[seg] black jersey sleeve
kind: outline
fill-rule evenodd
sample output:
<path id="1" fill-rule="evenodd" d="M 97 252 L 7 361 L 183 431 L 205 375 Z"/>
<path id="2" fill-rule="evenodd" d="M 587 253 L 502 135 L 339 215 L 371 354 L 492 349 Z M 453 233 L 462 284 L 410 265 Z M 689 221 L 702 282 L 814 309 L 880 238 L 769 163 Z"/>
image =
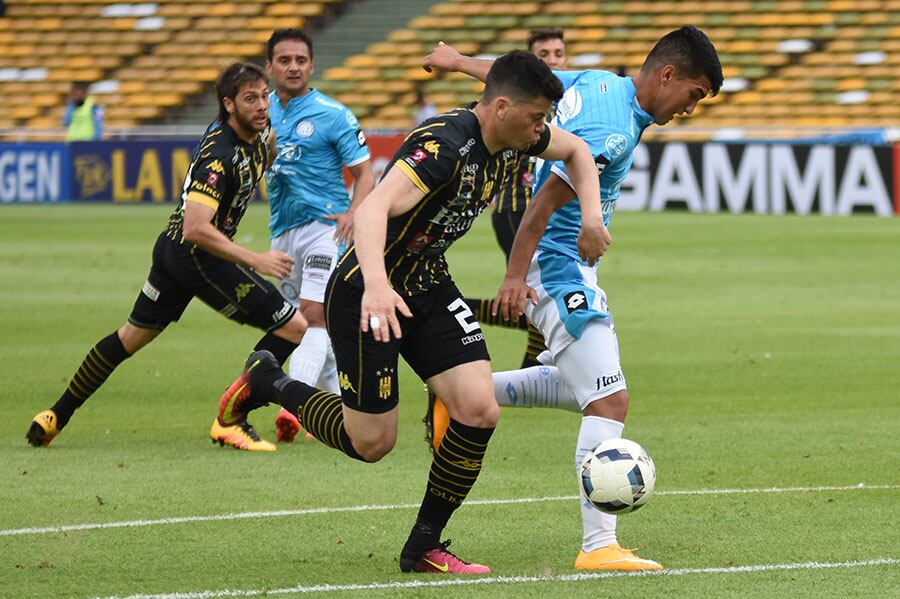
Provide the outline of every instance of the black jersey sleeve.
<path id="1" fill-rule="evenodd" d="M 525 154 L 533 156 L 541 154 L 549 147 L 552 136 L 551 129 L 549 126 L 545 126 L 538 141 L 523 152 Z"/>
<path id="2" fill-rule="evenodd" d="M 423 193 L 428 194 L 451 179 L 455 174 L 459 161 L 458 145 L 448 141 L 445 136 L 439 135 L 428 128 L 414 132 L 404 143 L 397 155 L 393 166 L 403 172 Z"/>
<path id="3" fill-rule="evenodd" d="M 215 209 L 222 202 L 231 186 L 233 174 L 230 164 L 226 164 L 227 161 L 214 154 L 198 157 L 192 172 L 190 184 L 188 188 L 188 199 L 195 199 Z M 205 198 L 212 199 L 214 205 Z"/>

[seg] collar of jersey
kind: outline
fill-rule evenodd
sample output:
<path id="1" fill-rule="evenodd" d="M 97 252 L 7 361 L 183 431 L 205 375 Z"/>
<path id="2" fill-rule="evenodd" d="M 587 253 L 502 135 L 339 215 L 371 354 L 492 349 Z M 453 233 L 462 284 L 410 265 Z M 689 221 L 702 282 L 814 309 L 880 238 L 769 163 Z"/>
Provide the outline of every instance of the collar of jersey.
<path id="1" fill-rule="evenodd" d="M 654 123 L 653 117 L 651 115 L 641 108 L 637 98 L 635 86 L 631 77 L 625 77 L 625 85 L 631 100 L 633 112 L 636 120 L 642 129 L 645 129 L 649 126 Z"/>
<path id="2" fill-rule="evenodd" d="M 286 106 L 282 106 L 280 99 L 275 91 L 271 92 L 270 101 L 270 114 L 271 112 L 271 107 L 275 107 L 281 114 L 285 114 L 311 100 L 319 92 L 314 88 L 310 88 L 310 92 L 302 96 L 291 98 Z"/>

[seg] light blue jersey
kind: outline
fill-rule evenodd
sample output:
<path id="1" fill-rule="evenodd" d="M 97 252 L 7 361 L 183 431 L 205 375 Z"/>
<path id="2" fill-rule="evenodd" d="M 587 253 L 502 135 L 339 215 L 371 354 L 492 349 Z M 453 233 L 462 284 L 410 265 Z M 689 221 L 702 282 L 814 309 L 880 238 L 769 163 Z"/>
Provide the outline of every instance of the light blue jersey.
<path id="1" fill-rule="evenodd" d="M 590 148 L 599 172 L 604 223 L 608 227 L 621 184 L 633 163 L 633 152 L 644 130 L 654 122 L 652 117 L 639 106 L 631 77 L 622 78 L 608 71 L 591 70 L 587 71 L 554 71 L 566 90 L 558 106 L 554 124 L 584 140 Z M 541 250 L 557 252 L 580 261 L 577 245 L 581 224 L 580 206 L 577 197 L 554 213 L 538 246 Z M 540 168 L 536 178 L 535 193 L 553 172 L 571 184 L 562 162 L 546 162 Z"/>
<path id="2" fill-rule="evenodd" d="M 292 98 L 285 108 L 274 91 L 270 94 L 269 116 L 277 137 L 278 157 L 266 176 L 271 214 L 270 221 L 270 234 L 274 238 L 291 229 L 316 221 L 335 224 L 322 216 L 347 212 L 350 202 L 342 172 L 342 166 L 355 166 L 370 158 L 365 136 L 356 118 L 345 106 L 314 89 L 305 95 Z"/>

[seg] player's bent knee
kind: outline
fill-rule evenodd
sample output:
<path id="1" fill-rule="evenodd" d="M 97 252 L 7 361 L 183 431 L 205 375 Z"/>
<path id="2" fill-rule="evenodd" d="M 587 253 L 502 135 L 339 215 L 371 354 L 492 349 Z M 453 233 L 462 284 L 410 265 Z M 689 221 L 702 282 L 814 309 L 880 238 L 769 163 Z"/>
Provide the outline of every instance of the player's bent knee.
<path id="1" fill-rule="evenodd" d="M 389 453 L 393 449 L 396 439 L 380 439 L 360 441 L 353 441 L 354 450 L 367 462 L 373 463 L 378 461 Z"/>
<path id="2" fill-rule="evenodd" d="M 464 424 L 479 428 L 495 428 L 499 422 L 500 412 L 499 406 L 492 397 L 490 400 L 467 406 L 460 413 L 460 421 Z"/>
<path id="3" fill-rule="evenodd" d="M 605 397 L 593 401 L 584 408 L 583 414 L 587 416 L 597 416 L 614 420 L 620 422 L 624 422 L 628 408 L 628 396 L 627 391 L 623 389 Z"/>
<path id="4" fill-rule="evenodd" d="M 298 310 L 290 320 L 281 327 L 273 331 L 274 334 L 287 340 L 299 344 L 308 327 L 307 322 L 303 316 Z"/>
<path id="5" fill-rule="evenodd" d="M 314 327 L 325 328 L 325 316 L 324 305 L 321 303 L 303 300 L 301 303 L 300 312 L 305 319 L 308 327 Z"/>

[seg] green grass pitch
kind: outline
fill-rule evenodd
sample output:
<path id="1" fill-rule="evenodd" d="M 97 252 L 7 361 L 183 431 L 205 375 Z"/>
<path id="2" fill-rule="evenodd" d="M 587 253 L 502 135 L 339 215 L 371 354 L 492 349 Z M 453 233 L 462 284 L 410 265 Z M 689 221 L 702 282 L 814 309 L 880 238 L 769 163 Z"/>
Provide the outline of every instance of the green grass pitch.
<path id="1" fill-rule="evenodd" d="M 529 597 L 641 596 L 895 596 L 900 583 L 900 391 L 900 223 L 897 219 L 621 213 L 613 221 L 614 244 L 599 273 L 616 321 L 632 404 L 624 434 L 647 447 L 658 467 L 657 493 L 644 509 L 620 519 L 619 541 L 664 564 L 674 576 L 569 578 L 580 541 L 579 517 L 572 460 L 579 416 L 544 410 L 505 410 L 473 494 L 445 531 L 461 557 L 491 565 L 496 576 L 476 585 L 410 586 L 454 579 L 399 573 L 397 557 L 419 504 L 430 459 L 422 440 L 423 386 L 405 366 L 402 373 L 400 435 L 396 449 L 378 464 L 360 464 L 306 439 L 264 455 L 218 448 L 207 437 L 220 391 L 233 379 L 260 332 L 230 323 L 198 302 L 153 344 L 122 365 L 46 451 L 29 447 L 23 439 L 31 417 L 53 403 L 89 348 L 123 322 L 146 275 L 152 244 L 173 206 L 0 206 L 0 363 L 2 367 L 0 446 L 0 597 L 95 597 L 168 594 L 177 597 L 238 596 L 221 591 L 298 596 L 320 585 L 347 585 L 327 592 L 328 596 Z M 471 295 L 493 295 L 502 274 L 502 257 L 485 218 L 450 252 L 451 268 L 460 287 Z M 487 329 L 495 371 L 516 367 L 526 340 L 521 332 Z M 23 529 L 222 515 L 266 511 L 261 517 L 44 532 Z M 260 251 L 267 247 L 266 208 L 253 205 L 239 231 L 238 241 Z M 818 490 L 754 493 L 678 494 L 674 491 L 814 487 Z M 274 439 L 272 406 L 254 415 L 262 436 Z M 881 488 L 823 490 L 863 483 Z M 752 572 L 739 568 L 768 564 L 777 566 Z M 311 512 L 274 515 L 268 512 L 307 509 Z M 532 499 L 521 503 L 496 503 L 500 499 Z"/>

